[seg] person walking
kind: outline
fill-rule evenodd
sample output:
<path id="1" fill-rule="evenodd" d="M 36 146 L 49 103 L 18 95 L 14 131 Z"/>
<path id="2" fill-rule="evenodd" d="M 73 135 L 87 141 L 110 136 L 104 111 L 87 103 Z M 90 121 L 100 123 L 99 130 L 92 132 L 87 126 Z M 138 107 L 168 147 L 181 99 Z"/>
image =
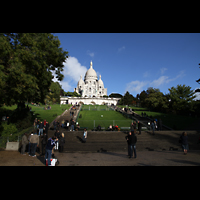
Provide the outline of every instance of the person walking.
<path id="1" fill-rule="evenodd" d="M 74 131 L 74 127 L 75 123 L 73 119 L 71 119 L 71 127 L 70 132 L 71 130 Z"/>
<path id="2" fill-rule="evenodd" d="M 44 125 L 42 121 L 41 121 L 39 125 L 39 136 L 42 135 L 43 135 L 43 131 Z"/>
<path id="3" fill-rule="evenodd" d="M 130 126 L 131 131 L 134 131 L 135 127 L 134 123 L 132 122 Z"/>
<path id="4" fill-rule="evenodd" d="M 151 134 L 155 135 L 155 131 L 154 133 L 155 129 L 155 124 L 153 120 L 151 123 L 152 132 L 154 132 Z"/>
<path id="5" fill-rule="evenodd" d="M 184 151 L 184 155 L 186 155 L 188 150 L 189 150 L 188 143 L 188 139 L 187 132 L 183 132 L 181 138 L 182 147 Z"/>
<path id="6" fill-rule="evenodd" d="M 23 155 L 27 155 L 25 153 L 26 145 L 28 144 L 27 133 L 24 133 L 24 136 L 22 137 L 22 141 L 21 154 Z"/>
<path id="7" fill-rule="evenodd" d="M 84 128 L 83 138 L 82 139 L 83 143 L 86 143 L 87 134 L 87 130 L 85 129 Z"/>
<path id="8" fill-rule="evenodd" d="M 63 152 L 64 144 L 65 142 L 64 133 L 62 133 L 60 138 L 59 139 L 59 152 Z"/>
<path id="9" fill-rule="evenodd" d="M 132 158 L 133 154 L 133 150 L 134 152 L 134 157 L 137 158 L 136 151 L 136 146 L 137 138 L 135 134 L 134 135 L 134 131 L 130 131 L 128 136 L 126 136 L 126 138 L 128 145 L 128 154 L 129 158 Z"/>
<path id="10" fill-rule="evenodd" d="M 31 151 L 29 155 L 29 156 L 36 157 L 35 153 L 36 151 L 36 149 L 39 144 L 39 137 L 35 132 L 35 134 L 31 136 L 30 140 L 31 146 Z"/>
<path id="11" fill-rule="evenodd" d="M 51 166 L 51 161 L 50 161 L 52 153 L 52 150 L 58 140 L 54 135 L 52 138 L 49 138 L 46 146 L 45 161 L 44 162 L 46 166 L 46 159 L 48 159 L 48 166 Z"/>

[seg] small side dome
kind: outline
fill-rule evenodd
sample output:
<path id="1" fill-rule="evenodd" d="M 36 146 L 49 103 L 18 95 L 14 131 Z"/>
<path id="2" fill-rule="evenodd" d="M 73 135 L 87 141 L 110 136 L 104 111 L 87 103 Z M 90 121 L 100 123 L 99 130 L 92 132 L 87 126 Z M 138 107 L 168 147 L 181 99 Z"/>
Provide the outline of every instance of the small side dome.
<path id="1" fill-rule="evenodd" d="M 82 81 L 82 76 L 81 74 L 80 79 L 78 83 L 78 86 L 82 86 L 84 83 L 83 79 Z"/>
<path id="2" fill-rule="evenodd" d="M 104 87 L 103 81 L 101 79 L 101 75 L 99 75 L 99 79 L 98 84 L 99 86 Z"/>

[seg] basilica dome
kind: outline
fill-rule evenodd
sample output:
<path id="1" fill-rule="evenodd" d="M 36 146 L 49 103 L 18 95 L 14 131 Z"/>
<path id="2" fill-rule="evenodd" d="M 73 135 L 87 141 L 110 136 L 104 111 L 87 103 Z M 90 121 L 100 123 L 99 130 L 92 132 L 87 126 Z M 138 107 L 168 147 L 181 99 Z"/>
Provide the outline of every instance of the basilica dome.
<path id="1" fill-rule="evenodd" d="M 84 80 L 90 79 L 94 79 L 97 80 L 98 78 L 97 79 L 97 74 L 95 70 L 93 69 L 92 64 L 92 60 L 90 63 L 90 70 L 89 68 L 85 75 L 85 79 Z"/>
<path id="2" fill-rule="evenodd" d="M 103 81 L 101 79 L 101 74 L 99 77 L 98 85 L 104 87 Z"/>

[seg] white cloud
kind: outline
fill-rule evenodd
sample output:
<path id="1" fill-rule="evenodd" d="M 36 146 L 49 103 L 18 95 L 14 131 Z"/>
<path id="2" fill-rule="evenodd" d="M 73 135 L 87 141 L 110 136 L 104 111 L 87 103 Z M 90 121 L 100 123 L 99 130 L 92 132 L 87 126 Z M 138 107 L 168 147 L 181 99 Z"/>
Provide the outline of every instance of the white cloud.
<path id="1" fill-rule="evenodd" d="M 63 90 L 64 88 L 64 91 L 72 91 L 73 93 L 74 89 L 68 82 L 69 81 L 61 81 L 60 84 L 62 87 Z"/>
<path id="2" fill-rule="evenodd" d="M 51 71 L 53 76 L 55 77 L 51 80 L 54 82 L 59 82 L 60 84 L 60 82 L 56 77 L 55 71 Z"/>
<path id="3" fill-rule="evenodd" d="M 126 85 L 126 91 L 138 93 L 142 92 L 142 91 L 147 89 L 145 88 L 152 87 L 159 88 L 160 85 L 169 83 L 170 82 L 174 81 L 179 78 L 181 78 L 185 76 L 185 71 L 180 71 L 178 75 L 175 77 L 170 79 L 168 76 L 161 76 L 157 79 L 153 80 L 152 82 L 148 81 L 137 81 L 139 80 L 133 81 L 131 82 Z M 147 72 L 144 73 L 143 77 L 149 75 L 147 70 Z M 164 68 L 163 71 L 166 71 Z"/>
<path id="4" fill-rule="evenodd" d="M 80 79 L 81 74 L 84 79 L 85 72 L 86 74 L 87 69 L 86 67 L 81 65 L 78 60 L 78 59 L 74 57 L 70 57 L 63 63 L 64 65 L 64 72 L 63 70 L 64 79 L 60 82 L 59 82 L 62 86 L 62 88 L 66 91 L 74 91 L 74 89 L 77 85 L 77 83 Z M 54 80 L 56 80 L 55 77 Z"/>
<path id="5" fill-rule="evenodd" d="M 200 92 L 197 92 L 194 94 L 195 96 L 194 100 L 200 100 Z M 194 93 L 196 89 L 197 89 L 199 88 L 195 88 Z"/>
<path id="6" fill-rule="evenodd" d="M 121 46 L 123 47 L 118 48 L 118 52 L 122 52 L 121 51 L 125 50 L 125 46 Z"/>
<path id="7" fill-rule="evenodd" d="M 161 71 L 161 75 L 163 75 L 164 74 L 166 70 L 169 70 L 166 68 L 161 68 L 160 71 Z"/>
<path id="8" fill-rule="evenodd" d="M 163 84 L 164 84 L 174 81 L 179 78 L 181 78 L 185 76 L 185 71 L 183 70 L 184 71 L 180 71 L 178 75 L 174 78 L 169 79 L 169 77 L 167 76 L 162 76 L 150 83 L 150 86 L 158 87 L 159 86 Z"/>
<path id="9" fill-rule="evenodd" d="M 94 57 L 94 52 L 89 52 L 91 51 L 87 50 L 87 55 L 91 56 L 89 57 Z"/>
<path id="10" fill-rule="evenodd" d="M 77 82 L 80 80 L 80 77 L 82 74 L 83 78 L 87 70 L 87 67 L 85 66 L 83 66 L 79 63 L 77 58 L 73 57 L 69 57 L 65 63 L 64 64 L 64 73 L 63 73 L 66 79 L 70 79 L 71 80 Z"/>
<path id="11" fill-rule="evenodd" d="M 139 93 L 144 89 L 144 85 L 145 87 L 148 83 L 149 82 L 145 82 L 136 80 L 137 81 L 133 81 L 127 84 L 126 91 Z"/>
<path id="12" fill-rule="evenodd" d="M 169 78 L 168 76 L 161 76 L 159 79 L 155 80 L 149 84 L 152 86 L 157 87 L 165 83 L 168 83 L 170 79 Z"/>

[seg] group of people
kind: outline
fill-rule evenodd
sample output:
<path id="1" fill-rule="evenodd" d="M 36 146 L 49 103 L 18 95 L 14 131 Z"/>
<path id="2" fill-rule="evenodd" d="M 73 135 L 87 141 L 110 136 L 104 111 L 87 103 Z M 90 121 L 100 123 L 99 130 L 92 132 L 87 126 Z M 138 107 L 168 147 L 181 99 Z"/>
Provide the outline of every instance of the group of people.
<path id="1" fill-rule="evenodd" d="M 153 120 L 147 124 L 150 125 L 152 132 L 153 135 L 155 135 L 155 131 L 154 133 L 155 130 L 162 131 L 162 121 L 160 118 L 159 120 L 155 119 L 156 120 Z"/>
<path id="2" fill-rule="evenodd" d="M 49 125 L 48 121 L 46 121 L 46 118 L 44 121 L 40 121 L 39 118 L 37 121 L 37 118 L 35 118 L 33 126 L 35 130 L 36 129 L 37 130 L 37 134 L 40 136 L 41 134 L 42 136 L 45 131 L 47 135 L 48 137 L 48 133 Z"/>
<path id="3" fill-rule="evenodd" d="M 64 118 L 61 122 L 61 125 L 59 121 L 54 120 L 53 124 L 54 128 L 54 130 L 58 130 L 61 128 L 59 127 L 66 128 L 67 132 L 68 130 L 73 131 L 78 130 L 80 129 L 80 125 L 75 123 L 74 119 L 72 118 L 71 117 L 70 121 L 66 119 L 65 121 Z"/>

